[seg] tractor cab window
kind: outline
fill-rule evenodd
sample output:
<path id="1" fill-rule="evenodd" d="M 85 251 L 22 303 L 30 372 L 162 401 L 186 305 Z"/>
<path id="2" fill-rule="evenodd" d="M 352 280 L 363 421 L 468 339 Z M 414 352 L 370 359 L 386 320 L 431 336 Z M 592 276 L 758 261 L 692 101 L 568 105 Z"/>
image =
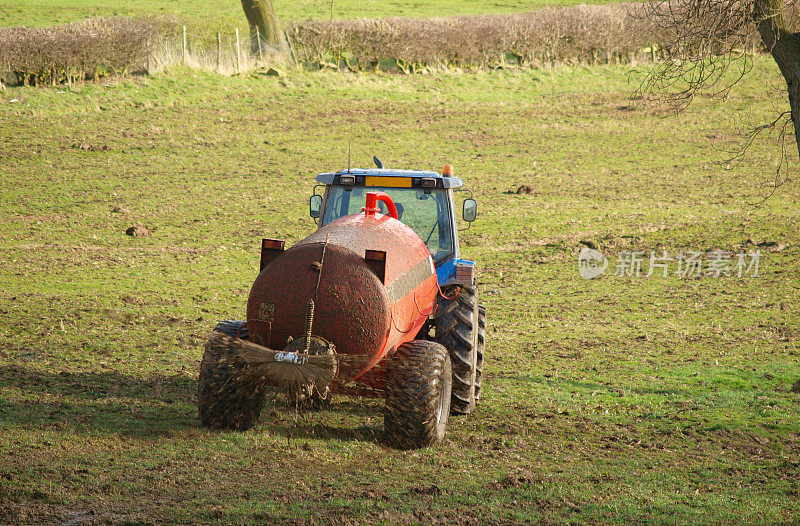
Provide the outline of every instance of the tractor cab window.
<path id="1" fill-rule="evenodd" d="M 427 246 L 435 263 L 437 263 L 453 253 L 453 247 L 450 220 L 450 211 L 446 191 L 435 189 L 426 194 L 422 189 L 410 188 L 366 187 L 352 187 L 348 190 L 341 186 L 330 186 L 326 209 L 320 225 L 324 225 L 337 218 L 356 213 L 361 213 L 361 208 L 365 206 L 366 193 L 372 191 L 381 191 L 389 195 L 395 203 L 400 220 L 415 231 Z M 385 205 L 379 200 L 378 204 L 383 214 L 388 213 Z"/>

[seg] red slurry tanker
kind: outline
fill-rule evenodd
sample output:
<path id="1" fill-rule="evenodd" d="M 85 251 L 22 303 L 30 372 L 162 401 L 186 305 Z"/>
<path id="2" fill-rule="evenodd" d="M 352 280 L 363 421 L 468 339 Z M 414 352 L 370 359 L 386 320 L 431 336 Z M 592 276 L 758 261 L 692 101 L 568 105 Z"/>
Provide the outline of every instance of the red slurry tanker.
<path id="1" fill-rule="evenodd" d="M 385 396 L 385 440 L 391 445 L 402 448 L 424 447 L 442 440 L 450 412 L 471 413 L 480 394 L 485 312 L 478 304 L 473 262 L 459 259 L 453 190 L 461 186 L 448 165 L 443 176 L 430 172 L 354 169 L 317 177 L 325 186 L 325 194 L 311 197 L 311 215 L 321 223 L 317 231 L 285 251 L 283 241 L 266 239 L 262 242 L 261 269 L 248 298 L 246 322 L 220 322 L 210 339 L 203 357 L 199 386 L 200 420 L 209 427 L 245 430 L 256 423 L 268 388 L 283 390 L 293 401 L 314 407 L 329 403 L 332 391 Z M 468 223 L 475 219 L 475 200 L 465 199 L 463 217 Z"/>

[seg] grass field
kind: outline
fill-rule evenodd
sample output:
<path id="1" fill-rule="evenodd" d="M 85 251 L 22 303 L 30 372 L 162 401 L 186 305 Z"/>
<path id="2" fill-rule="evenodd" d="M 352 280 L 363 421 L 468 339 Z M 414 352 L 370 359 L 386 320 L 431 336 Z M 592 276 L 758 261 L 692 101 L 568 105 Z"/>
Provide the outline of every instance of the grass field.
<path id="1" fill-rule="evenodd" d="M 760 208 L 747 204 L 766 194 L 776 151 L 768 136 L 755 142 L 742 165 L 726 171 L 722 149 L 735 148 L 739 131 L 783 108 L 775 66 L 763 60 L 725 102 L 698 98 L 686 113 L 667 115 L 658 105 L 629 99 L 643 70 L 621 66 L 406 76 L 291 72 L 284 78 L 258 76 L 222 77 L 185 70 L 144 78 L 56 89 L 8 89 L 0 93 L 0 226 L 0 316 L 0 523 L 71 521 L 240 523 L 283 522 L 427 523 L 432 522 L 772 523 L 800 521 L 800 395 L 790 389 L 800 377 L 800 268 L 800 218 L 797 183 L 788 184 Z M 382 401 L 341 397 L 323 412 L 297 415 L 279 400 L 269 402 L 256 429 L 243 433 L 210 432 L 198 426 L 195 392 L 203 341 L 218 319 L 240 318 L 258 265 L 261 237 L 282 237 L 293 243 L 314 230 L 306 208 L 316 172 L 346 167 L 347 140 L 352 140 L 355 164 L 367 165 L 375 153 L 389 166 L 436 169 L 451 161 L 480 202 L 480 220 L 461 236 L 466 256 L 479 261 L 480 294 L 489 311 L 484 399 L 473 416 L 453 418 L 443 446 L 403 453 L 381 446 Z M 616 277 L 613 264 L 627 251 L 749 250 L 762 250 L 759 277 Z M 588 282 L 579 276 L 577 260 L 582 240 L 596 245 L 613 262 L 605 276 Z M 155 229 L 151 237 L 131 238 L 124 231 L 136 223 Z M 515 194 L 519 185 L 530 185 L 532 194 Z"/>
<path id="2" fill-rule="evenodd" d="M 0 0 L 0 27 L 21 25 L 34 26 L 45 26 L 76 21 L 89 17 L 132 16 L 142 14 L 176 15 L 190 20 L 200 26 L 213 26 L 225 29 L 235 26 L 247 27 L 240 1 L 236 0 L 175 0 L 169 1 L 147 0 L 116 1 L 86 0 L 68 3 L 51 0 L 27 0 L 20 2 L 9 0 Z M 379 18 L 399 16 L 427 17 L 503 13 L 527 11 L 546 6 L 563 6 L 584 3 L 578 0 L 474 0 L 470 2 L 460 2 L 453 0 L 394 1 L 390 2 L 375 0 L 334 0 L 333 18 Z M 328 19 L 331 15 L 331 2 L 327 0 L 308 0 L 302 1 L 274 0 L 273 5 L 282 21 L 313 19 Z M 604 3 L 610 0 L 601 0 L 593 3 Z"/>

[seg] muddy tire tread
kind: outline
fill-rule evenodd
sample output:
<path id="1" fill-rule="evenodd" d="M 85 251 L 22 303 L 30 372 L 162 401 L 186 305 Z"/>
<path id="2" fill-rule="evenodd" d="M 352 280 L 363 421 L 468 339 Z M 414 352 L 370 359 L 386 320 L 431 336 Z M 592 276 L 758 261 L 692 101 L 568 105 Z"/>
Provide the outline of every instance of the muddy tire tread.
<path id="1" fill-rule="evenodd" d="M 441 441 L 444 435 L 449 413 L 449 400 L 444 401 L 445 405 L 441 420 L 437 421 L 436 417 L 443 388 L 447 391 L 451 383 L 451 373 L 449 354 L 446 348 L 435 342 L 424 340 L 414 340 L 400 346 L 394 354 L 388 359 L 386 384 L 387 388 L 384 418 L 384 435 L 387 445 L 400 449 L 414 449 L 429 446 Z"/>
<path id="2" fill-rule="evenodd" d="M 476 356 L 475 389 L 475 396 L 476 404 L 480 401 L 484 363 L 485 338 L 486 326 L 486 307 L 482 305 L 479 305 L 478 326 L 478 339 Z"/>
<path id="3" fill-rule="evenodd" d="M 202 358 L 198 386 L 198 409 L 201 422 L 207 428 L 243 431 L 252 428 L 257 421 L 265 402 L 266 390 L 262 387 L 244 389 L 235 382 L 237 364 L 231 352 L 227 349 L 213 348 L 207 345 Z M 214 330 L 230 336 L 246 336 L 246 323 L 241 321 L 222 321 Z"/>

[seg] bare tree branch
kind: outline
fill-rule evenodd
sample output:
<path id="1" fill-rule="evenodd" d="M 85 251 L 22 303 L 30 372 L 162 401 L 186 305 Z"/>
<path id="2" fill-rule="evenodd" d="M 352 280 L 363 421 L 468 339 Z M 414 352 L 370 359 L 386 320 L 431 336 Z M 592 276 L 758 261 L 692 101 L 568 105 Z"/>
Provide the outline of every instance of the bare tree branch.
<path id="1" fill-rule="evenodd" d="M 638 88 L 637 94 L 653 93 L 679 110 L 690 104 L 694 96 L 700 92 L 727 97 L 730 91 L 753 67 L 752 51 L 758 46 L 770 53 L 778 66 L 785 80 L 790 110 L 781 112 L 774 120 L 754 128 L 745 135 L 743 145 L 728 161 L 738 165 L 756 138 L 763 132 L 778 129 L 778 165 L 771 185 L 772 191 L 761 203 L 773 195 L 779 187 L 789 181 L 786 141 L 790 133 L 794 135 L 797 149 L 800 154 L 800 33 L 791 32 L 789 18 L 795 15 L 795 0 L 659 0 L 644 5 L 641 15 L 652 21 L 654 27 L 671 36 L 662 53 L 663 62 L 655 65 Z"/>

